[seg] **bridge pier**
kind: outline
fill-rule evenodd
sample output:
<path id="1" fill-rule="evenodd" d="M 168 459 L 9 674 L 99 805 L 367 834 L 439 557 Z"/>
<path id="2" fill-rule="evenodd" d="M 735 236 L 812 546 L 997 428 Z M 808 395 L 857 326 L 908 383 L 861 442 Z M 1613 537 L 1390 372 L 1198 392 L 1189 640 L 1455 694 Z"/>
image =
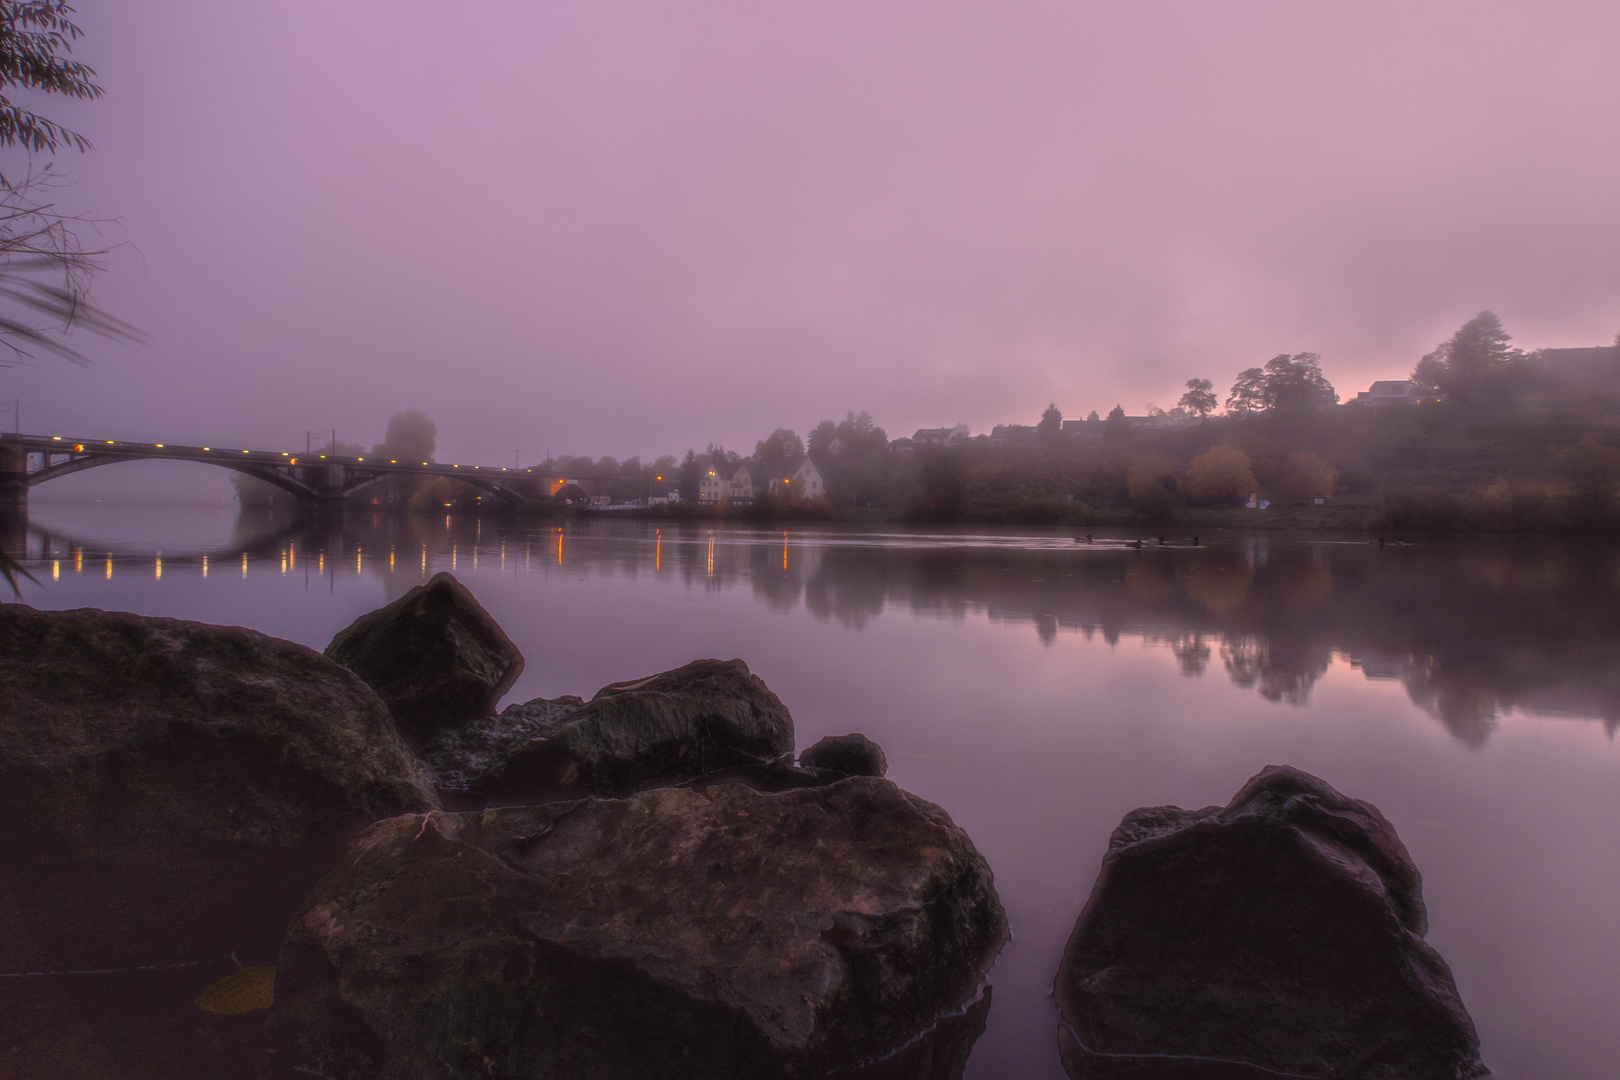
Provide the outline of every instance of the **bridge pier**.
<path id="1" fill-rule="evenodd" d="M 24 447 L 7 443 L 0 443 L 0 507 L 11 508 L 26 508 L 29 484 L 27 470 L 28 451 Z"/>

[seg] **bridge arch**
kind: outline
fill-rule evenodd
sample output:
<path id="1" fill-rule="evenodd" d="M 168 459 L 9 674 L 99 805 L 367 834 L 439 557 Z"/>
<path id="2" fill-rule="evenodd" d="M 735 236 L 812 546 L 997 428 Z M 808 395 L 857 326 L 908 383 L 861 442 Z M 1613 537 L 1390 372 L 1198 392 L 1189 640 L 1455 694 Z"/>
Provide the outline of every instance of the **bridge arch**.
<path id="1" fill-rule="evenodd" d="M 27 475 L 27 486 L 32 488 L 62 476 L 102 466 L 132 461 L 169 460 L 189 463 L 210 465 L 246 475 L 269 483 L 303 500 L 319 498 L 320 494 L 317 490 L 274 467 L 252 462 L 236 462 L 226 458 L 200 460 L 196 457 L 178 453 L 172 455 L 146 452 L 135 454 L 99 453 L 73 457 L 69 460 L 49 465 Z"/>

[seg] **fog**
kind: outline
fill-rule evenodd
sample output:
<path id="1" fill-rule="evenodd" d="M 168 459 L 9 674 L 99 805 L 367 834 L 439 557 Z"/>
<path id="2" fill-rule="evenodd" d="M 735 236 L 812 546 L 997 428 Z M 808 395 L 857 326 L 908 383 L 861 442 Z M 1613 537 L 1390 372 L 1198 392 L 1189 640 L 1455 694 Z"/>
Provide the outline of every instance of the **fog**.
<path id="1" fill-rule="evenodd" d="M 57 161 L 77 182 L 60 196 L 64 207 L 117 219 L 97 301 L 150 333 L 141 350 L 85 339 L 90 369 L 49 361 L 0 372 L 0 398 L 22 398 L 24 431 L 300 449 L 308 430 L 370 445 L 393 411 L 422 407 L 438 422 L 440 460 L 510 462 L 515 454 L 653 455 L 716 442 L 746 450 L 778 425 L 798 429 L 864 407 L 894 436 L 924 425 L 1032 423 L 1049 400 L 1069 414 L 1173 405 L 1186 378 L 1209 377 L 1223 393 L 1235 373 L 1281 352 L 1316 351 L 1342 396 L 1406 371 L 1469 316 L 1490 307 L 1523 347 L 1609 344 L 1620 329 L 1620 165 L 1613 53 L 1620 17 L 1614 4 L 1023 3 L 1011 5 L 892 3 L 379 3 L 243 5 L 81 0 L 79 57 L 99 71 L 104 100 L 33 105 L 90 136 L 98 149 Z"/>

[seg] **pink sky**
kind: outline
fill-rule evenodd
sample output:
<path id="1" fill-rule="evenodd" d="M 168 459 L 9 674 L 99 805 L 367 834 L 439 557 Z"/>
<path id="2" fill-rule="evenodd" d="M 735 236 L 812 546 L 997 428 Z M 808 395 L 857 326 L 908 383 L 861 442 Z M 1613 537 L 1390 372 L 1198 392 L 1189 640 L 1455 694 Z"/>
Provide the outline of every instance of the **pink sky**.
<path id="1" fill-rule="evenodd" d="M 440 424 L 441 458 L 506 464 L 515 451 L 653 456 L 715 441 L 745 451 L 777 425 L 800 430 L 864 407 L 895 437 L 922 426 L 1030 421 L 1053 399 L 1067 414 L 1173 405 L 1188 377 L 1211 377 L 1223 394 L 1236 372 L 1280 352 L 1315 351 L 1343 395 L 1395 376 L 1481 308 L 1495 309 L 1522 346 L 1609 344 L 1620 329 L 1620 4 L 1594 3 L 924 3 L 308 2 L 227 5 L 210 0 L 80 1 L 81 58 L 98 69 L 108 96 L 95 104 L 38 103 L 92 138 L 98 150 L 60 162 L 80 180 L 63 201 L 124 222 L 98 300 L 152 335 L 141 351 L 91 341 L 92 371 L 52 363 L 0 372 L 0 397 L 23 397 L 25 429 L 290 448 L 311 428 L 369 444 L 393 411 L 422 407 Z"/>

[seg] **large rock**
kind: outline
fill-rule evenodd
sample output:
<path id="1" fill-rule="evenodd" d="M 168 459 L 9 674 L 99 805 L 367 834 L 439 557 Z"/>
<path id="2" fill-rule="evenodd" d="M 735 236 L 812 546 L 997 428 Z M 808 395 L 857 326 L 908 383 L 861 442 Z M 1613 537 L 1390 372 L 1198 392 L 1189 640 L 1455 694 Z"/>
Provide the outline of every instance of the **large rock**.
<path id="1" fill-rule="evenodd" d="M 525 666 L 521 653 L 472 594 L 449 573 L 440 573 L 386 606 L 362 616 L 334 637 L 325 654 L 356 673 L 386 702 L 403 736 L 415 747 L 426 744 L 441 727 L 458 727 L 492 715 L 499 700 L 516 681 Z"/>
<path id="2" fill-rule="evenodd" d="M 724 770 L 760 765 L 791 758 L 794 750 L 793 720 L 785 706 L 740 658 L 727 661 L 707 659 L 645 678 L 607 685 L 577 711 L 544 719 L 537 734 L 516 743 L 479 786 L 493 800 L 507 802 L 594 794 L 621 795 L 654 786 L 679 783 Z"/>
<path id="3" fill-rule="evenodd" d="M 817 788 L 768 795 L 740 785 L 657 789 L 620 800 L 594 799 L 463 813 L 403 817 L 369 827 L 312 894 L 280 951 L 274 1017 L 286 1049 L 330 1075 L 364 1077 L 725 1078 L 812 1076 L 888 1053 L 933 1030 L 949 1036 L 938 1054 L 907 1050 L 934 1065 L 913 1077 L 955 1075 L 984 1019 L 972 1010 L 935 1030 L 934 1022 L 970 999 L 1008 934 L 988 866 L 943 810 L 879 779 L 859 778 Z"/>
<path id="4" fill-rule="evenodd" d="M 1191 811 L 1162 806 L 1132 811 L 1114 832 L 1097 882 L 1068 942 L 1053 992 L 1070 1029 L 1059 1029 L 1064 1063 L 1075 1078 L 1242 1078 L 1277 1075 L 1374 1080 L 1460 1080 L 1485 1075 L 1475 1031 L 1444 960 L 1423 939 L 1427 926 L 1420 876 L 1393 828 L 1372 804 L 1345 797 L 1315 776 L 1273 765 L 1249 781 L 1227 806 Z"/>
<path id="5" fill-rule="evenodd" d="M 864 775 L 882 777 L 888 772 L 886 756 L 879 745 L 859 732 L 846 735 L 824 737 L 800 754 L 800 766 L 836 777 Z"/>
<path id="6" fill-rule="evenodd" d="M 94 610 L 43 612 L 21 605 L 0 605 L 0 823 L 0 971 L 94 969 L 197 960 L 238 950 L 243 957 L 270 955 L 307 889 L 357 829 L 374 820 L 438 806 L 376 695 L 352 673 L 302 646 L 241 629 Z"/>

